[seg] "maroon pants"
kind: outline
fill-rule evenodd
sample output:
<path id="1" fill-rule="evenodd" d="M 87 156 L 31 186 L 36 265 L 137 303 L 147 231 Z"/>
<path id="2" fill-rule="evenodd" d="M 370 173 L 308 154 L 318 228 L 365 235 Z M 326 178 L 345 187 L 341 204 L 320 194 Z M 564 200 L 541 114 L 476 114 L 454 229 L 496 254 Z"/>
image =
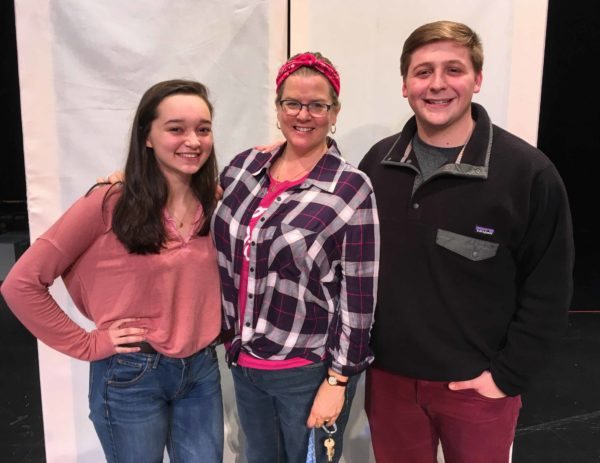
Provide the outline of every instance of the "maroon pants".
<path id="1" fill-rule="evenodd" d="M 520 396 L 497 399 L 486 398 L 473 390 L 454 391 L 448 390 L 448 382 L 429 381 L 412 379 L 378 369 L 372 368 L 367 371 L 365 405 L 370 427 L 374 453 L 377 463 L 436 463 L 438 442 L 441 442 L 446 463 L 508 463 L 521 402 Z"/>

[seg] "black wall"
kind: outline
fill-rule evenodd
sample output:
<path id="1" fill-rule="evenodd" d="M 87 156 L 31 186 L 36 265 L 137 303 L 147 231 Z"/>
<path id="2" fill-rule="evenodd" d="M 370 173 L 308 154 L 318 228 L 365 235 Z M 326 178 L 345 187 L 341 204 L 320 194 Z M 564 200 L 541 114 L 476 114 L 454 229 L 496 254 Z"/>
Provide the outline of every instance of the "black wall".
<path id="1" fill-rule="evenodd" d="M 573 218 L 576 248 L 575 293 L 571 309 L 580 310 L 600 309 L 600 246 L 598 218 L 598 190 L 595 185 L 600 186 L 600 80 L 600 0 L 550 0 L 549 4 L 538 145 L 555 163 L 563 178 L 569 195 Z"/>
<path id="2" fill-rule="evenodd" d="M 0 98 L 2 105 L 0 115 L 1 144 L 0 149 L 1 162 L 0 177 L 0 233 L 6 231 L 27 229 L 26 214 L 26 193 L 22 137 L 20 105 L 14 8 L 12 1 L 1 1 L 0 6 Z"/>

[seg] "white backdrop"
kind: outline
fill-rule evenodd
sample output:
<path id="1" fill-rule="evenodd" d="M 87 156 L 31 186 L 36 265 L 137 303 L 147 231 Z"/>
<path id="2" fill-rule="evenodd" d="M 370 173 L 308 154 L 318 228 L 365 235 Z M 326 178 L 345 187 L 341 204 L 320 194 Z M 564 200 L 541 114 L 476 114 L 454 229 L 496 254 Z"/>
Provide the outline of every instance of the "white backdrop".
<path id="1" fill-rule="evenodd" d="M 340 0 L 312 1 L 292 1 L 292 54 L 307 50 L 318 50 L 333 60 L 340 72 L 342 81 L 340 98 L 342 107 L 337 126 L 336 138 L 345 157 L 357 163 L 375 141 L 400 130 L 412 113 L 401 92 L 400 57 L 403 42 L 416 27 L 428 22 L 444 19 L 462 22 L 472 27 L 481 37 L 484 49 L 483 85 L 481 91 L 474 99 L 485 106 L 494 122 L 532 143 L 536 143 L 544 48 L 547 0 L 396 0 Z"/>
<path id="2" fill-rule="evenodd" d="M 257 142 L 275 138 L 275 113 L 273 109 L 274 76 L 278 67 L 285 59 L 287 43 L 286 1 L 232 0 L 207 1 L 189 0 L 151 0 L 53 1 L 19 0 L 15 2 L 30 230 L 32 239 L 38 236 L 78 197 L 87 191 L 97 176 L 109 173 L 123 165 L 131 120 L 142 93 L 157 81 L 173 78 L 193 78 L 208 85 L 215 108 L 214 126 L 217 151 L 221 165 L 234 154 Z M 103 458 L 93 427 L 87 418 L 88 364 L 67 358 L 39 344 L 41 386 L 47 458 L 48 463 L 101 462 Z M 239 446 L 237 428 L 232 413 L 235 407 L 229 372 L 224 371 L 225 410 L 228 415 L 226 461 L 231 461 Z M 74 319 L 89 327 L 69 300 L 61 283 L 53 285 L 53 294 Z"/>
<path id="3" fill-rule="evenodd" d="M 287 33 L 287 0 L 103 0 L 98 2 L 74 0 L 15 0 L 15 4 L 29 216 L 32 240 L 40 234 L 101 175 L 123 166 L 130 122 L 142 92 L 156 81 L 172 78 L 193 78 L 208 85 L 215 108 L 215 140 L 221 166 L 242 149 L 280 137 L 275 128 L 274 79 L 278 66 L 285 60 Z M 417 25 L 444 18 L 465 22 L 481 34 L 485 52 L 483 91 L 475 99 L 485 105 L 495 122 L 535 144 L 536 140 L 543 54 L 547 0 L 387 0 L 296 0 L 292 1 L 291 53 L 318 49 L 333 60 L 342 76 L 341 109 L 336 137 L 345 156 L 356 164 L 373 142 L 399 130 L 411 113 L 400 92 L 399 57 L 404 39 Z M 103 462 L 99 444 L 87 416 L 88 364 L 67 358 L 39 344 L 40 370 L 47 462 Z M 366 423 L 362 409 L 364 391 L 361 385 L 354 404 L 346 446 L 346 463 L 373 462 Z M 230 375 L 222 369 L 226 422 L 225 462 L 244 462 Z M 60 282 L 52 286 L 54 294 L 68 313 L 87 326 L 69 300 Z"/>

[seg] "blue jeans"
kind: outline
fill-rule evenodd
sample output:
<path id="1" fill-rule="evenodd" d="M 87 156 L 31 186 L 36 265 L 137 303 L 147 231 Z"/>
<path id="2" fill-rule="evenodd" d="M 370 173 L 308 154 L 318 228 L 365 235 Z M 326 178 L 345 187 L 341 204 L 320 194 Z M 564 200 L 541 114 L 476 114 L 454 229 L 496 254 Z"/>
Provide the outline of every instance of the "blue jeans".
<path id="1" fill-rule="evenodd" d="M 118 354 L 103 360 L 92 362 L 90 366 L 90 416 L 102 445 L 108 463 L 162 463 L 165 446 L 172 463 L 204 462 L 211 463 L 221 463 L 223 454 L 223 415 L 219 369 L 214 348 L 209 347 L 187 358 L 177 359 L 158 354 L 135 353 L 131 354 Z"/>
<path id="2" fill-rule="evenodd" d="M 328 367 L 325 362 L 302 367 L 279 370 L 261 370 L 236 366 L 232 368 L 238 413 L 242 429 L 246 437 L 246 453 L 248 463 L 306 463 L 310 432 L 306 424 L 316 392 L 326 377 Z M 346 397 L 343 409 L 336 422 L 338 429 L 333 436 L 335 442 L 335 463 L 341 458 L 344 430 L 348 419 L 351 403 L 355 393 L 359 375 L 350 378 L 346 391 Z M 315 445 L 317 462 L 327 462 L 324 444 L 327 434 L 320 428 L 315 431 Z"/>

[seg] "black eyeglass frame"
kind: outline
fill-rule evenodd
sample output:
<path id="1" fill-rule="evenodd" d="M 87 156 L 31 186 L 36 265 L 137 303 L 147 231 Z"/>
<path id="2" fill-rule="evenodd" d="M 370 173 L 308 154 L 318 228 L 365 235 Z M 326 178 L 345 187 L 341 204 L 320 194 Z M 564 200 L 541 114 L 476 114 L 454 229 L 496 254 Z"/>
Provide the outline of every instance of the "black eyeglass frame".
<path id="1" fill-rule="evenodd" d="M 278 102 L 280 106 L 285 113 L 290 116 L 297 116 L 301 112 L 303 107 L 306 107 L 307 110 L 312 117 L 324 117 L 331 109 L 335 105 L 319 102 L 302 103 L 296 100 L 292 99 L 283 99 Z M 326 107 L 326 109 L 323 113 L 319 113 L 315 114 L 311 111 L 311 104 L 314 110 L 315 107 L 320 108 Z M 291 103 L 299 105 L 297 111 L 292 109 L 292 112 L 290 112 L 290 108 L 285 103 Z"/>

